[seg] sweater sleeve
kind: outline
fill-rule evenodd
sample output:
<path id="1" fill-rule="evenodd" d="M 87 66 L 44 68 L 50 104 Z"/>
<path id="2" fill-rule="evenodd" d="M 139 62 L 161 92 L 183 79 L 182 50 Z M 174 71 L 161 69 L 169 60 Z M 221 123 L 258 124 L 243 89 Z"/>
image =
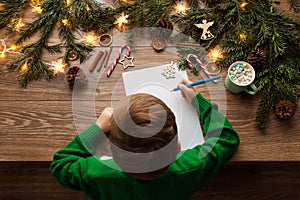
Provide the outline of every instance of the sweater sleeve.
<path id="1" fill-rule="evenodd" d="M 99 143 L 99 142 L 104 136 L 103 130 L 94 124 L 87 129 L 78 135 L 65 147 L 54 154 L 53 159 L 50 166 L 50 170 L 52 174 L 57 180 L 60 184 L 71 189 L 80 190 L 84 188 L 87 181 L 86 177 L 87 167 L 87 163 L 92 159 L 94 159 L 92 154 Z"/>
<path id="2" fill-rule="evenodd" d="M 240 142 L 239 137 L 237 133 L 232 126 L 226 117 L 218 111 L 218 107 L 217 105 L 206 100 L 201 94 L 197 94 L 192 100 L 193 107 L 197 110 L 200 115 L 200 119 L 203 124 L 203 130 L 206 135 L 206 139 L 203 144 L 198 146 L 198 155 L 201 159 L 205 161 L 205 166 L 216 172 L 222 164 L 228 161 L 233 156 L 236 151 L 238 147 Z"/>

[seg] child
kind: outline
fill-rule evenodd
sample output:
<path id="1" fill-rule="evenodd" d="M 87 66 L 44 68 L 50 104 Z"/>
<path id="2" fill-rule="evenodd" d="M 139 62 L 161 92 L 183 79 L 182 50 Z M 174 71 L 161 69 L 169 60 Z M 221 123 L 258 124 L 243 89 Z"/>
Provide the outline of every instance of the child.
<path id="1" fill-rule="evenodd" d="M 143 94 L 133 95 L 121 100 L 117 108 L 106 108 L 102 113 L 95 124 L 91 125 L 88 129 L 78 135 L 64 148 L 55 153 L 51 166 L 51 172 L 63 186 L 78 190 L 82 190 L 92 199 L 176 199 L 188 199 L 217 173 L 221 165 L 229 160 L 237 150 L 239 143 L 239 137 L 226 118 L 216 110 L 218 106 L 209 102 L 200 94 L 196 94 L 195 88 L 188 88 L 184 85 L 191 82 L 184 79 L 178 86 L 181 90 L 183 96 L 188 99 L 200 115 L 200 119 L 203 124 L 203 132 L 207 133 L 205 142 L 191 149 L 180 152 L 180 147 L 177 135 L 177 128 L 174 114 L 162 101 L 150 95 Z M 105 134 L 110 139 L 113 159 L 101 161 L 98 156 L 91 155 Z M 109 166 L 118 166 L 119 170 L 115 168 Z M 154 134 L 152 130 L 156 130 Z"/>

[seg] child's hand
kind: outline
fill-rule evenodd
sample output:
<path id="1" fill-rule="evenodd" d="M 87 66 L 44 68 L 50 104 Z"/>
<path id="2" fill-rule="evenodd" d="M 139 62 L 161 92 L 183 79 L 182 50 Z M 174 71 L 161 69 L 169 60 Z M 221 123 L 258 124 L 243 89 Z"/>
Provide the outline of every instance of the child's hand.
<path id="1" fill-rule="evenodd" d="M 113 108 L 109 107 L 108 107 L 106 108 L 105 108 L 97 120 L 96 123 L 104 132 L 109 132 L 110 130 L 112 116 L 113 112 Z"/>
<path id="2" fill-rule="evenodd" d="M 195 97 L 196 93 L 196 91 L 193 87 L 189 88 L 184 85 L 187 84 L 193 83 L 191 81 L 187 79 L 183 79 L 179 84 L 178 86 L 181 90 L 182 96 L 188 99 L 190 103 L 193 97 Z"/>

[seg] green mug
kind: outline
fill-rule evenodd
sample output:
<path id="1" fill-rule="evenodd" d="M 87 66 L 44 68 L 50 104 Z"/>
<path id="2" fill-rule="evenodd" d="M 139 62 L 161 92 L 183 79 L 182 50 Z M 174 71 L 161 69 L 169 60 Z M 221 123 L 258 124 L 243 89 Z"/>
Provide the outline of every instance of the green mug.
<path id="1" fill-rule="evenodd" d="M 227 77 L 226 77 L 225 81 L 225 85 L 228 90 L 232 93 L 239 93 L 243 91 L 244 91 L 251 95 L 255 95 L 258 91 L 257 87 L 253 84 L 253 82 L 255 78 L 255 71 L 253 67 L 248 63 L 243 61 L 237 61 L 232 64 L 228 69 Z M 245 72 L 248 75 L 244 75 Z"/>

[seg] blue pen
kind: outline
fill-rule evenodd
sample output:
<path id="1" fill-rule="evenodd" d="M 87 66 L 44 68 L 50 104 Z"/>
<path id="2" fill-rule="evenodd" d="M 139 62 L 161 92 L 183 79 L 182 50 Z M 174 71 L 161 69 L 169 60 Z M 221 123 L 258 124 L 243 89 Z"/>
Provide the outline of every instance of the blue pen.
<path id="1" fill-rule="evenodd" d="M 218 79 L 222 78 L 221 77 L 220 75 L 216 76 L 213 76 L 213 77 L 202 80 L 200 80 L 196 82 L 194 82 L 190 84 L 186 84 L 186 86 L 190 88 L 191 87 L 201 84 L 211 81 Z M 178 88 L 171 89 L 171 93 L 173 91 L 177 91 L 181 89 L 177 87 Z"/>

